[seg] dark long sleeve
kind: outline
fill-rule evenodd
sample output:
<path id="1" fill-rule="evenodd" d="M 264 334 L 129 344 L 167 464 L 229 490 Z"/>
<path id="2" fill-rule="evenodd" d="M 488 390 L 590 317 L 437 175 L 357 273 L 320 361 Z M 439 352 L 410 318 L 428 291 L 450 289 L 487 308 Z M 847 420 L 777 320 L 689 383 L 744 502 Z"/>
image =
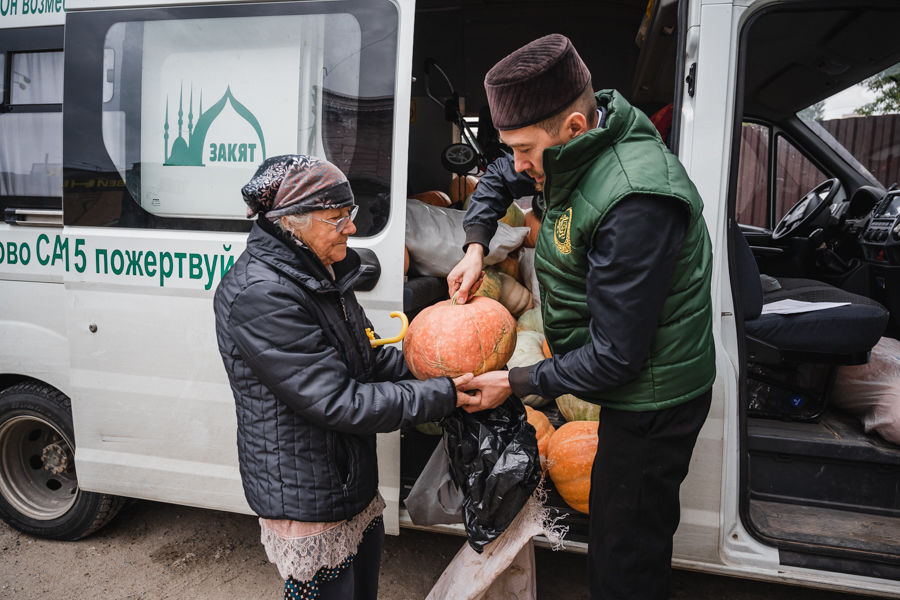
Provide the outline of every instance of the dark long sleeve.
<path id="1" fill-rule="evenodd" d="M 375 381 L 397 381 L 411 379 L 415 378 L 409 369 L 402 353 L 399 349 L 391 346 L 381 346 L 374 349 L 375 359 L 375 363 L 373 373 Z M 373 327 L 370 322 L 369 327 Z"/>
<path id="2" fill-rule="evenodd" d="M 249 286 L 234 298 L 227 329 L 236 348 L 252 373 L 281 401 L 309 422 L 321 428 L 348 433 L 362 434 L 394 431 L 400 428 L 440 419 L 454 411 L 457 394 L 450 378 L 436 378 L 420 381 L 414 380 L 361 382 L 352 376 L 343 358 L 295 287 L 275 281 L 263 281 Z M 382 349 L 376 358 L 381 377 L 402 375 L 406 368 L 401 365 L 402 356 L 396 349 Z"/>
<path id="3" fill-rule="evenodd" d="M 489 165 L 470 198 L 468 207 L 463 223 L 466 239 L 463 247 L 464 251 L 470 243 L 480 243 L 488 255 L 490 241 L 496 232 L 498 222 L 504 215 L 512 202 L 517 198 L 535 194 L 534 180 L 526 174 L 516 172 L 512 154 L 504 154 Z"/>
<path id="4" fill-rule="evenodd" d="M 636 378 L 649 353 L 663 304 L 667 296 L 688 223 L 688 212 L 676 199 L 634 195 L 623 200 L 610 211 L 596 232 L 592 249 L 588 251 L 587 302 L 592 317 L 589 325 L 591 342 L 580 348 L 530 366 L 510 370 L 510 382 L 513 392 L 520 397 L 531 394 L 553 397 L 568 393 L 578 396 L 618 387 Z"/>

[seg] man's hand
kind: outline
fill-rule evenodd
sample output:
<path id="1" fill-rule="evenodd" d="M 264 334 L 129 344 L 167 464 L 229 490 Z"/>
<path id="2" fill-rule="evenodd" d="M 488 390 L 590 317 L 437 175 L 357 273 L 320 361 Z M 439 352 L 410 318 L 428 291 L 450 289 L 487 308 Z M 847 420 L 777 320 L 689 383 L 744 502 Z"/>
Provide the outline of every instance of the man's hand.
<path id="1" fill-rule="evenodd" d="M 451 297 L 458 291 L 457 303 L 463 304 L 468 300 L 470 292 L 483 275 L 483 264 L 484 248 L 478 243 L 469 243 L 464 257 L 447 276 L 448 290 Z"/>
<path id="2" fill-rule="evenodd" d="M 456 406 L 464 408 L 471 405 L 479 405 L 481 401 L 481 392 L 477 390 L 474 392 L 469 392 L 465 391 L 465 387 L 473 378 L 473 373 L 468 373 L 452 379 L 457 391 L 457 401 Z"/>
<path id="3" fill-rule="evenodd" d="M 502 404 L 512 392 L 509 383 L 509 372 L 505 370 L 489 371 L 476 377 L 461 386 L 461 390 L 476 390 L 480 395 L 477 401 L 471 402 L 461 408 L 471 413 L 494 408 Z"/>

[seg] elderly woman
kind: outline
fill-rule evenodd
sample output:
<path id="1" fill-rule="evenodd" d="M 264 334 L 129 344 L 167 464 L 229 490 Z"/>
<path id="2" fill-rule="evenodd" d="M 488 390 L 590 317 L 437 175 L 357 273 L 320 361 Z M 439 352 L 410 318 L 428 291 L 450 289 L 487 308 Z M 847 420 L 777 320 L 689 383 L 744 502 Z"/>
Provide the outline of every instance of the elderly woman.
<path id="1" fill-rule="evenodd" d="M 262 544 L 286 581 L 284 599 L 313 598 L 376 599 L 384 530 L 381 515 L 385 505 L 377 489 L 376 434 L 440 419 L 459 407 L 478 400 L 457 390 L 472 377 L 413 380 L 400 352 L 390 347 L 372 348 L 364 330 L 371 326 L 352 289 L 361 272 L 359 256 L 346 245 L 357 210 L 347 178 L 332 163 L 309 156 L 289 155 L 267 159 L 242 191 L 250 216 L 260 215 L 252 229 L 245 250 L 217 288 L 214 302 L 218 343 L 236 401 L 239 463 L 246 500 L 260 518 Z"/>

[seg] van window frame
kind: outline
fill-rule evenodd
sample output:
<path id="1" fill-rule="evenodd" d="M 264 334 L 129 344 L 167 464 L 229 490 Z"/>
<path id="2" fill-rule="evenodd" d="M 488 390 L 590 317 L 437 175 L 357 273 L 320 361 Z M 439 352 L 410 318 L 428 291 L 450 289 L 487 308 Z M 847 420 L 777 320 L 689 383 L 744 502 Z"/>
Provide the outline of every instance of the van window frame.
<path id="1" fill-rule="evenodd" d="M 755 125 L 765 128 L 768 132 L 768 142 L 766 150 L 766 227 L 772 231 L 783 216 L 776 213 L 777 205 L 778 153 L 778 142 L 782 140 L 798 151 L 809 163 L 825 175 L 825 178 L 817 183 L 834 176 L 824 164 L 809 153 L 803 145 L 796 142 L 794 137 L 786 130 L 773 123 L 757 118 L 740 119 L 740 125 L 749 124 Z M 740 146 L 736 152 L 738 158 L 733 167 L 734 173 L 733 192 L 735 197 L 730 206 L 731 214 L 736 210 L 737 178 L 740 162 Z M 739 147 L 742 139 L 742 127 L 737 130 L 735 139 Z M 785 210 L 790 209 L 801 197 L 797 197 Z"/>
<path id="2" fill-rule="evenodd" d="M 163 8 L 129 8 L 99 11 L 72 12 L 67 14 L 66 47 L 78 49 L 65 55 L 65 81 L 82 80 L 86 77 L 96 77 L 96 82 L 81 86 L 64 85 L 64 107 L 88 108 L 88 118 L 81 122 L 65 121 L 63 134 L 64 180 L 70 184 L 63 191 L 63 217 L 65 226 L 118 227 L 196 231 L 249 232 L 253 220 L 236 218 L 158 216 L 140 207 L 126 188 L 126 184 L 108 155 L 102 137 L 102 107 L 103 86 L 100 77 L 106 33 L 116 23 L 273 16 L 316 15 L 339 13 L 353 14 L 364 25 L 366 13 L 376 10 L 392 10 L 396 20 L 396 53 L 400 52 L 398 6 L 389 0 L 384 0 L 382 7 L 376 8 L 364 0 L 317 0 L 194 6 L 179 6 Z M 84 189 L 96 186 L 104 189 L 104 193 L 87 194 Z M 104 221 L 103 215 L 121 213 L 112 221 Z M 397 135 L 392 126 L 391 137 Z M 389 203 L 391 194 L 389 189 L 387 195 Z M 383 230 L 370 234 L 379 235 Z"/>
<path id="3" fill-rule="evenodd" d="M 63 113 L 63 103 L 37 104 L 11 104 L 12 87 L 11 80 L 13 74 L 12 67 L 13 56 L 19 54 L 45 52 L 63 52 L 64 40 L 64 25 L 53 26 L 33 27 L 2 30 L 0 38 L 0 55 L 5 63 L 2 73 L 4 78 L 0 100 L 0 115 L 14 113 Z M 0 195 L 0 215 L 8 209 L 42 209 L 61 210 L 63 205 L 62 188 L 58 196 Z M 63 142 L 62 133 L 59 142 L 61 147 Z"/>
<path id="4" fill-rule="evenodd" d="M 688 91 L 688 84 L 686 80 L 686 65 L 684 60 L 675 60 L 676 68 L 674 86 L 673 108 L 671 130 L 667 144 L 670 151 L 677 156 L 680 144 L 681 112 L 684 101 L 684 96 Z M 687 36 L 689 4 L 688 0 L 679 0 L 677 8 L 677 33 L 676 48 L 677 56 L 684 57 L 687 41 Z"/>

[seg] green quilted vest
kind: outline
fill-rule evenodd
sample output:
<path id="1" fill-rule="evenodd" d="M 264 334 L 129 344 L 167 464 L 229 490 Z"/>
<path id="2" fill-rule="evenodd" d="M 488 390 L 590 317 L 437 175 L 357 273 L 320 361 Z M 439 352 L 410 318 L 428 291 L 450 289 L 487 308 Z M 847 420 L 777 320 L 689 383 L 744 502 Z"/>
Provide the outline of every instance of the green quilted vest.
<path id="1" fill-rule="evenodd" d="M 674 406 L 698 396 L 714 383 L 715 365 L 710 294 L 711 246 L 702 213 L 702 201 L 680 162 L 664 145 L 650 120 L 613 89 L 597 93 L 598 102 L 609 107 L 606 123 L 562 145 L 548 148 L 543 152 L 546 209 L 536 246 L 535 266 L 540 284 L 545 335 L 553 354 L 566 353 L 589 343 L 590 314 L 586 301 L 587 252 L 591 248 L 596 230 L 610 209 L 630 194 L 657 195 L 683 202 L 690 212 L 690 219 L 667 298 L 664 304 L 650 351 L 637 379 L 617 388 L 600 391 L 583 399 L 616 409 L 636 411 L 657 410 Z"/>

